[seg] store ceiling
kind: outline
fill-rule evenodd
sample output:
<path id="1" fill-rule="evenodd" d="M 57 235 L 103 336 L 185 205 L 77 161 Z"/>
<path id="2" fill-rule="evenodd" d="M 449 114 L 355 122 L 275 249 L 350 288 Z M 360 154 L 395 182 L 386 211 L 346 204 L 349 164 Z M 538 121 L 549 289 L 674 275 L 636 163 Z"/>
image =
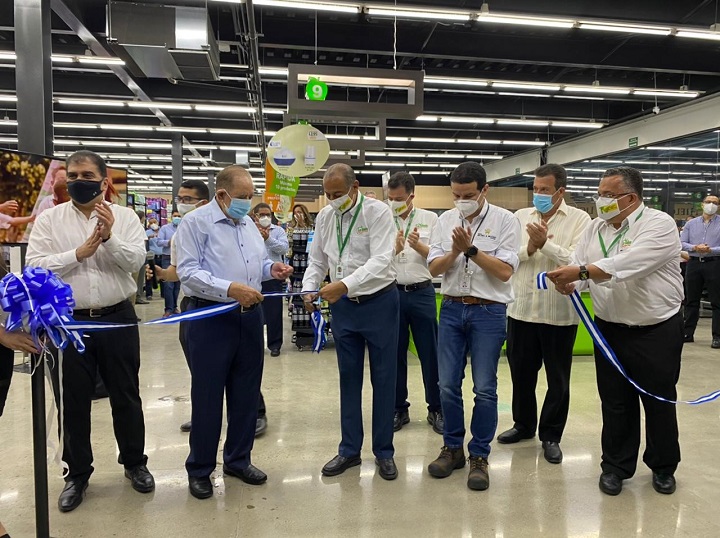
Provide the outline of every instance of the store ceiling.
<path id="1" fill-rule="evenodd" d="M 264 108 L 263 125 L 270 134 L 281 128 L 287 97 L 287 84 L 283 69 L 293 63 L 417 70 L 425 69 L 425 116 L 418 120 L 387 120 L 388 143 L 384 149 L 367 153 L 361 181 L 368 185 L 379 185 L 381 171 L 406 164 L 421 184 L 443 184 L 452 165 L 468 158 L 486 162 L 634 117 L 713 93 L 720 87 L 719 40 L 707 31 L 716 19 L 716 2 L 707 0 L 610 2 L 502 0 L 490 3 L 489 15 L 521 18 L 495 23 L 480 15 L 473 21 L 448 21 L 448 13 L 431 13 L 440 3 L 427 0 L 396 3 L 401 8 L 418 7 L 427 17 L 401 13 L 397 18 L 356 12 L 346 13 L 272 5 L 291 3 L 255 0 Z M 128 166 L 134 184 L 149 189 L 167 189 L 170 182 L 170 128 L 155 129 L 161 124 L 149 108 L 116 103 L 133 100 L 133 95 L 106 65 L 67 60 L 68 55 L 84 56 L 88 47 L 55 15 L 53 22 L 53 68 L 57 153 L 70 152 L 84 146 L 109 156 L 109 163 Z M 231 2 L 209 1 L 210 20 L 221 51 L 219 82 L 134 78 L 153 101 L 164 103 L 162 110 L 175 127 L 181 127 L 187 143 L 185 177 L 204 177 L 220 167 L 209 159 L 211 148 L 248 150 L 251 170 L 260 188 L 263 183 L 257 132 L 259 117 L 245 109 L 249 103 L 248 43 L 242 16 L 246 6 Z M 14 72 L 12 55 L 14 38 L 12 1 L 0 3 L 0 108 L 8 118 L 0 121 L 0 146 L 12 147 L 15 135 Z M 106 2 L 95 0 L 63 1 L 104 45 Z M 442 10 L 480 14 L 482 1 L 442 1 Z M 351 98 L 379 102 L 393 98 L 392 92 L 369 88 Z M 313 198 L 321 191 L 319 178 L 303 180 L 300 197 Z M 528 17 L 542 17 L 574 21 L 575 28 L 558 27 Z M 678 34 L 663 35 L 608 30 L 608 23 L 631 25 L 643 32 Z M 330 129 L 330 134 L 352 139 L 359 131 L 343 125 Z M 205 6 L 205 1 L 167 0 L 153 4 Z M 395 2 L 385 0 L 370 4 L 392 10 Z M 705 34 L 694 37 L 681 37 L 689 28 Z M 332 6 L 356 6 L 361 3 L 337 1 Z M 606 29 L 587 29 L 601 21 Z"/>

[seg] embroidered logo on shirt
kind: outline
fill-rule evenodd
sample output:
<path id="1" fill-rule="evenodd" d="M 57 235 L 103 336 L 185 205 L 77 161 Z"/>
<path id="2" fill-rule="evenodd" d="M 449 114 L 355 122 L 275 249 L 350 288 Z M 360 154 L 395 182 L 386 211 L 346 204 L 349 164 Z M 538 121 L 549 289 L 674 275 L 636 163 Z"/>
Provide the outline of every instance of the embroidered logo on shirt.
<path id="1" fill-rule="evenodd" d="M 632 243 L 633 242 L 629 239 L 626 238 L 622 240 L 620 248 L 621 251 L 626 249 L 630 247 Z"/>
<path id="2" fill-rule="evenodd" d="M 483 231 L 482 235 L 487 238 L 494 240 L 496 239 L 496 236 L 494 235 L 490 235 L 492 234 L 492 230 L 489 228 L 487 228 Z"/>
<path id="3" fill-rule="evenodd" d="M 359 234 L 367 234 L 369 230 L 367 227 L 361 226 L 357 228 L 356 232 Z"/>
<path id="4" fill-rule="evenodd" d="M 423 228 L 427 228 L 430 227 L 426 224 L 422 223 L 419 223 L 415 226 L 419 229 Z"/>

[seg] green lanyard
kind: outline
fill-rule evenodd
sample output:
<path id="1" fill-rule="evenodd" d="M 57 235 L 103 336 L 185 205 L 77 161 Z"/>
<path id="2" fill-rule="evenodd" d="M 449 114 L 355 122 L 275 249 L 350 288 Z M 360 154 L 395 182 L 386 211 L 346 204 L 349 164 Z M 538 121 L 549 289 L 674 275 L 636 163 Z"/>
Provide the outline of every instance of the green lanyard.
<path id="1" fill-rule="evenodd" d="M 352 230 L 357 220 L 358 216 L 361 210 L 364 199 L 364 195 L 360 195 L 360 199 L 355 213 L 352 219 L 347 233 L 343 240 L 342 227 L 342 217 L 336 214 L 336 225 L 338 248 L 339 250 L 338 259 L 340 259 L 348 242 L 352 232 Z"/>
<path id="2" fill-rule="evenodd" d="M 415 215 L 415 209 L 413 209 L 409 217 L 407 226 L 404 234 L 404 238 L 407 239 L 408 236 L 411 229 L 413 220 Z M 396 217 L 394 220 L 396 227 L 398 231 L 401 231 L 401 228 L 398 222 L 399 218 L 400 217 Z"/>
<path id="3" fill-rule="evenodd" d="M 609 253 L 613 248 L 626 234 L 629 230 L 629 226 L 626 226 L 622 232 L 611 242 L 610 246 L 606 248 L 606 246 L 601 234 L 600 230 L 598 228 L 598 236 L 602 252 L 605 258 L 607 258 Z M 637 222 L 642 216 L 644 212 L 644 208 L 643 210 L 636 218 L 634 222 Z"/>

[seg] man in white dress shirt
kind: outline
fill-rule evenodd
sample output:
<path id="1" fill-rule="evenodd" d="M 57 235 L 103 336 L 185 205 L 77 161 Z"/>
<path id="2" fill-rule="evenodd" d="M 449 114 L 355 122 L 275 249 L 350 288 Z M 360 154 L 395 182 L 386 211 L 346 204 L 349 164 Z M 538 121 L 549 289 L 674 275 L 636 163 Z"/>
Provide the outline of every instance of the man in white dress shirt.
<path id="1" fill-rule="evenodd" d="M 437 433 L 442 435 L 444 426 L 440 400 L 438 380 L 437 337 L 438 328 L 435 291 L 427 262 L 430 238 L 438 219 L 435 213 L 416 207 L 414 203 L 415 179 L 408 172 L 397 172 L 391 177 L 388 184 L 388 202 L 392 211 L 397 229 L 395 253 L 393 263 L 396 271 L 400 298 L 400 325 L 394 423 L 395 432 L 410 421 L 407 383 L 408 367 L 407 361 L 410 329 L 421 365 L 428 414 L 427 421 Z"/>
<path id="2" fill-rule="evenodd" d="M 681 306 L 683 287 L 680 271 L 681 246 L 674 219 L 665 213 L 643 205 L 643 181 L 639 171 L 629 167 L 608 169 L 599 183 L 597 202 L 598 216 L 588 227 L 576 248 L 571 264 L 549 272 L 548 277 L 561 293 L 570 294 L 578 281 L 588 283 L 598 327 L 629 376 L 647 391 L 670 400 L 676 400 L 684 333 Z M 602 472 L 599 482 L 600 490 L 609 495 L 618 495 L 622 489 L 622 481 L 633 476 L 636 469 L 641 435 L 640 401 L 645 409 L 646 448 L 642 459 L 652 471 L 652 484 L 657 493 L 672 494 L 676 487 L 674 473 L 680 460 L 676 406 L 640 393 L 605 359 L 596 346 L 595 357 L 598 389 L 602 406 Z"/>
<path id="3" fill-rule="evenodd" d="M 558 164 L 546 164 L 536 169 L 533 187 L 533 207 L 518 210 L 515 215 L 520 222 L 522 232 L 519 256 L 520 265 L 512 280 L 516 300 L 508 307 L 507 355 L 513 382 L 512 410 L 514 426 L 497 437 L 499 443 L 513 443 L 534 437 L 537 426 L 545 458 L 550 463 L 561 463 L 563 455 L 559 445 L 567 419 L 570 396 L 570 378 L 573 349 L 577 331 L 578 317 L 569 301 L 559 293 L 537 290 L 536 275 L 568 263 L 577 243 L 591 219 L 586 212 L 567 205 L 564 200 L 567 177 L 565 169 Z M 536 392 L 538 373 L 544 363 L 548 386 L 538 424 Z"/>
<path id="4" fill-rule="evenodd" d="M 506 305 L 514 300 L 512 286 L 509 281 L 519 264 L 520 226 L 518 221 L 509 211 L 487 203 L 488 188 L 485 170 L 476 162 L 467 162 L 459 165 L 450 176 L 451 188 L 456 207 L 440 216 L 431 240 L 431 246 L 428 258 L 430 271 L 433 276 L 443 274 L 442 285 L 443 300 L 439 326 L 439 372 L 440 394 L 445 423 L 444 445 L 438 458 L 429 465 L 428 470 L 432 476 L 443 478 L 465 465 L 464 441 L 465 427 L 462 393 L 462 383 L 469 351 L 475 398 L 470 428 L 472 437 L 468 447 L 470 468 L 467 485 L 472 490 L 486 490 L 489 486 L 488 461 L 490 445 L 496 431 L 498 417 L 497 402 L 497 370 L 500 352 L 506 336 Z"/>
<path id="5" fill-rule="evenodd" d="M 329 167 L 324 176 L 323 185 L 329 204 L 319 212 L 302 288 L 305 293 L 318 290 L 329 270 L 332 282 L 321 289 L 318 295 L 329 302 L 332 315 L 332 327 L 338 358 L 342 438 L 337 456 L 324 466 L 322 472 L 326 476 L 339 475 L 349 468 L 360 464 L 363 439 L 362 410 L 362 389 L 366 346 L 369 354 L 371 383 L 373 388 L 372 445 L 380 476 L 387 480 L 395 479 L 398 475 L 393 456 L 393 415 L 395 395 L 399 314 L 398 293 L 392 262 L 396 231 L 391 212 L 385 203 L 362 196 L 353 169 L 344 164 L 336 164 Z M 312 312 L 315 293 L 304 296 L 306 308 Z"/>
<path id="6" fill-rule="evenodd" d="M 145 233 L 135 213 L 131 209 L 103 202 L 108 183 L 107 167 L 101 157 L 89 151 L 80 151 L 67 158 L 68 189 L 71 200 L 44 211 L 37 219 L 29 241 L 26 260 L 28 266 L 38 266 L 51 270 L 71 286 L 76 304 L 74 316 L 77 321 L 96 321 L 135 324 L 138 319 L 130 299 L 136 292 L 136 282 L 131 273 L 137 272 L 145 260 Z M 80 355 L 72 345 L 66 348 L 63 361 L 64 445 L 63 460 L 69 465 L 69 474 L 58 504 L 61 512 L 73 511 L 82 501 L 92 471 L 93 456 L 90 440 L 91 418 L 91 401 L 95 388 L 96 371 L 100 373 L 108 392 L 113 413 L 113 424 L 121 461 L 134 489 L 145 494 L 155 489 L 154 481 L 146 466 L 147 458 L 144 454 L 145 426 L 139 387 L 140 347 L 138 326 L 133 326 L 110 331 L 88 332 L 84 339 L 86 351 Z M 56 365 L 53 369 L 53 379 L 58 396 L 59 373 Z"/>

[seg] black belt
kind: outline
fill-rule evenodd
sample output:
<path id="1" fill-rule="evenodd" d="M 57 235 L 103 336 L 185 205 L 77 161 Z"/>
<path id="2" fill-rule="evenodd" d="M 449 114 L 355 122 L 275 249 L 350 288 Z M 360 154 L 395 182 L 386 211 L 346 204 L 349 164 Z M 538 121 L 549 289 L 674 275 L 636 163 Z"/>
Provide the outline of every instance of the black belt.
<path id="1" fill-rule="evenodd" d="M 198 308 L 208 307 L 227 304 L 224 302 L 208 300 L 200 298 L 194 297 L 187 297 L 190 304 Z M 240 306 L 240 312 L 244 314 L 244 313 L 248 313 L 253 311 L 257 308 L 259 303 L 256 303 L 248 307 Z"/>
<path id="2" fill-rule="evenodd" d="M 443 295 L 443 299 L 453 302 L 461 303 L 467 305 L 481 305 L 500 304 L 504 304 L 497 301 L 474 297 L 475 296 L 457 296 Z"/>
<path id="3" fill-rule="evenodd" d="M 111 306 L 87 309 L 76 309 L 73 311 L 73 315 L 94 318 L 100 318 L 120 311 L 132 306 L 129 300 L 125 300 Z"/>
<path id="4" fill-rule="evenodd" d="M 396 282 L 392 282 L 392 283 L 378 291 L 372 294 L 368 295 L 364 295 L 352 298 L 348 297 L 348 300 L 360 304 L 368 301 L 384 294 L 390 291 L 395 288 L 396 288 L 397 284 Z"/>
<path id="5" fill-rule="evenodd" d="M 715 261 L 719 259 L 720 259 L 720 256 L 704 257 L 697 257 L 691 256 L 689 261 L 697 261 L 701 263 L 706 263 Z"/>
<path id="6" fill-rule="evenodd" d="M 411 292 L 416 291 L 427 288 L 432 286 L 432 280 L 428 280 L 413 284 L 406 284 L 408 285 L 401 284 L 397 284 L 398 289 L 405 292 Z"/>

